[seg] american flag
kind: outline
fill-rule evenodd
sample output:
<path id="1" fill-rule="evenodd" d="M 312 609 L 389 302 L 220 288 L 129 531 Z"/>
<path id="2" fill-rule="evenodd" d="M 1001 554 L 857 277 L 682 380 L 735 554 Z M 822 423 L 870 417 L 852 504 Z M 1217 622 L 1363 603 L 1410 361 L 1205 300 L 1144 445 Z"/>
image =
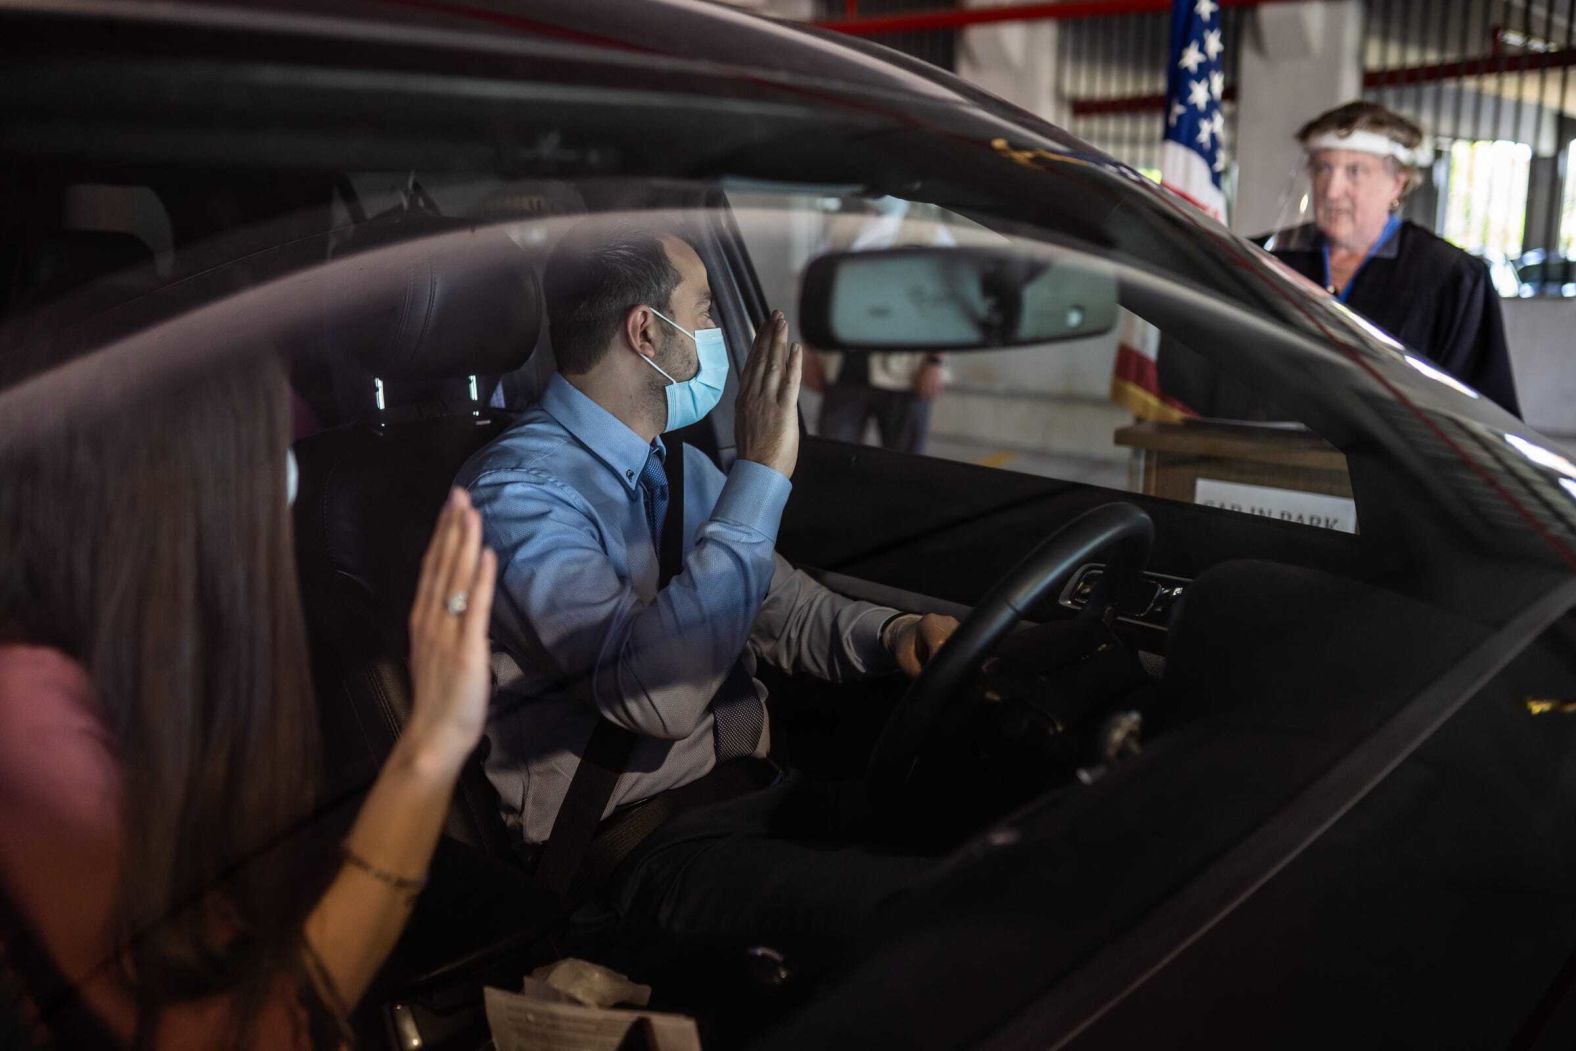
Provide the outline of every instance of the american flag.
<path id="1" fill-rule="evenodd" d="M 1168 67 L 1167 107 L 1161 167 L 1163 184 L 1182 194 L 1217 219 L 1224 219 L 1224 199 L 1221 189 L 1221 175 L 1225 168 L 1222 102 L 1224 83 L 1222 63 L 1224 49 L 1218 0 L 1173 0 L 1171 43 Z"/>
<path id="2" fill-rule="evenodd" d="M 1222 61 L 1224 50 L 1218 0 L 1173 0 L 1171 46 L 1168 58 L 1165 127 L 1162 146 L 1161 175 L 1163 184 L 1218 220 L 1225 220 L 1225 206 L 1220 177 L 1225 168 L 1222 103 L 1224 84 Z M 1194 414 L 1190 408 L 1162 391 L 1158 373 L 1159 333 L 1152 325 L 1133 314 L 1124 311 L 1111 386 L 1111 398 L 1142 419 L 1175 422 Z"/>

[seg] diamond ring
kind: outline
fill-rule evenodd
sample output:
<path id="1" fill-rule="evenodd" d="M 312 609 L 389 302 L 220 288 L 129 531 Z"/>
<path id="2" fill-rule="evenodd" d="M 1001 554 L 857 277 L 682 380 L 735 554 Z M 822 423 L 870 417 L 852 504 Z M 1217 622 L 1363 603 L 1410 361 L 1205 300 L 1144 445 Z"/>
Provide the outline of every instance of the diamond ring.
<path id="1" fill-rule="evenodd" d="M 450 615 L 458 617 L 464 614 L 468 608 L 468 593 L 462 590 L 450 593 L 445 605 L 446 612 Z"/>

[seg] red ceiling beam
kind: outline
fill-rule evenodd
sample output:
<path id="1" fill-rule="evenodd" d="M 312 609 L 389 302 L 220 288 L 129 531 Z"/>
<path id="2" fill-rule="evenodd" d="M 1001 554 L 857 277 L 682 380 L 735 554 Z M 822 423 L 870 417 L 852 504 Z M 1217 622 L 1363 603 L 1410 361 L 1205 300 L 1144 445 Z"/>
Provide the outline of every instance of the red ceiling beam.
<path id="1" fill-rule="evenodd" d="M 1576 66 L 1576 49 L 1562 49 L 1546 52 L 1486 55 L 1462 60 L 1364 72 L 1364 87 L 1379 87 L 1398 86 L 1493 74 L 1557 69 Z"/>
<path id="2" fill-rule="evenodd" d="M 1172 7 L 1171 0 L 1060 0 L 1056 2 L 1029 3 L 1020 5 L 910 12 L 901 14 L 816 21 L 815 26 L 855 35 L 868 36 L 904 32 L 957 29 L 980 25 L 1010 22 L 1077 19 L 1134 14 L 1169 12 Z M 1252 7 L 1283 0 L 1215 0 L 1222 7 Z M 845 13 L 851 4 L 845 3 Z"/>

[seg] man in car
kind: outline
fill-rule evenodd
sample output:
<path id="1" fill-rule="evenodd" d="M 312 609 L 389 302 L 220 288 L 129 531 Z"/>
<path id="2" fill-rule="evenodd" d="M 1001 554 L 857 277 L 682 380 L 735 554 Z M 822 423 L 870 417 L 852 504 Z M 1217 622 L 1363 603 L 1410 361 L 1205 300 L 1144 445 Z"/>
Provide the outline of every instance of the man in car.
<path id="1" fill-rule="evenodd" d="M 722 332 L 713 320 L 707 268 L 687 241 L 617 221 L 591 220 L 566 234 L 548 260 L 544 283 L 551 340 L 559 368 L 537 406 L 462 469 L 458 482 L 471 492 L 500 565 L 492 635 L 522 671 L 494 702 L 487 767 L 510 822 L 536 851 L 538 871 L 579 872 L 578 885 L 599 884 L 616 908 L 670 932 L 706 940 L 763 939 L 779 946 L 831 946 L 854 932 L 877 904 L 913 882 L 924 861 L 853 847 L 832 806 L 796 774 L 781 775 L 767 759 L 771 733 L 756 661 L 834 682 L 901 671 L 914 676 L 957 625 L 950 617 L 910 614 L 833 594 L 778 556 L 773 547 L 799 449 L 797 406 L 803 350 L 786 342 L 787 321 L 775 312 L 759 332 L 740 379 L 735 421 L 737 460 L 725 475 L 699 449 L 674 443 L 672 433 L 705 417 L 721 398 L 729 365 Z M 606 800 L 571 785 L 587 750 L 622 771 Z M 682 457 L 682 494 L 669 493 L 670 457 Z M 583 852 L 575 844 L 599 819 L 595 840 Z M 682 523 L 667 509 L 682 501 Z M 600 804 L 587 818 L 584 798 Z"/>

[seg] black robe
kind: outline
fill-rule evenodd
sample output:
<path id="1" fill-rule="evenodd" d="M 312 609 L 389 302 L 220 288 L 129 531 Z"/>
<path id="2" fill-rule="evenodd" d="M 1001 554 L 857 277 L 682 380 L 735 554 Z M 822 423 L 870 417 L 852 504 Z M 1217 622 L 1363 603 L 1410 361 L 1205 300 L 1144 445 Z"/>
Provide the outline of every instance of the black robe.
<path id="1" fill-rule="evenodd" d="M 1371 257 L 1352 281 L 1346 305 L 1402 343 L 1519 417 L 1519 410 L 1499 301 L 1486 264 L 1408 220 L 1397 230 L 1395 250 Z M 1326 282 L 1325 261 L 1316 237 L 1304 237 L 1300 243 L 1311 246 L 1301 250 L 1274 250 L 1278 258 L 1317 284 Z"/>

